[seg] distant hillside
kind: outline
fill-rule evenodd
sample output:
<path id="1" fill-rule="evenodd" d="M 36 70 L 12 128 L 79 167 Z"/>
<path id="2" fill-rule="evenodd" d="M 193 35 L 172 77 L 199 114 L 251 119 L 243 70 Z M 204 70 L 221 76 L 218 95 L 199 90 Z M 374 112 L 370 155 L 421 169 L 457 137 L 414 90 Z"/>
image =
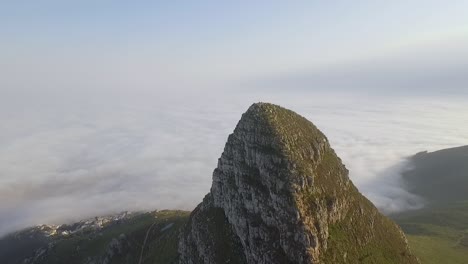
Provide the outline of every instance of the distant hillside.
<path id="1" fill-rule="evenodd" d="M 164 264 L 175 263 L 178 255 L 177 250 L 178 236 L 181 228 L 187 221 L 189 212 L 179 211 L 155 211 L 150 213 L 126 213 L 94 218 L 67 225 L 54 226 L 48 225 L 43 225 L 22 230 L 0 239 L 0 263 L 5 264 L 75 264 L 93 264 L 104 263 L 131 264 L 135 263 L 142 264 L 157 263 Z"/>
<path id="2" fill-rule="evenodd" d="M 430 203 L 435 204 L 443 204 L 460 201 L 468 200 L 468 146 L 446 149 L 433 152 L 422 152 L 417 154 L 411 158 L 411 162 L 414 167 L 410 170 L 404 173 L 403 177 L 407 184 L 410 192 L 421 196 Z"/>
<path id="3" fill-rule="evenodd" d="M 402 213 L 393 217 L 406 233 L 413 251 L 423 263 L 432 264 L 464 264 L 468 263 L 468 145 L 429 153 L 425 152 L 418 153 L 410 159 L 413 167 L 402 176 L 407 183 L 409 192 L 419 195 L 427 201 L 424 209 Z"/>

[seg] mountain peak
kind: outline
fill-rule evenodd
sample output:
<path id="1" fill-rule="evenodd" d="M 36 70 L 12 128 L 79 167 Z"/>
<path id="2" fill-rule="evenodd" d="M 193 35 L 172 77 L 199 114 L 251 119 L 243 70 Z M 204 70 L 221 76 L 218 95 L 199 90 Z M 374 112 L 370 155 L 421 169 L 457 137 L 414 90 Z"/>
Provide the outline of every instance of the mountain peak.
<path id="1" fill-rule="evenodd" d="M 214 171 L 211 191 L 193 212 L 179 243 L 180 263 L 291 263 L 351 263 L 358 262 L 381 263 L 417 263 L 417 259 L 411 255 L 403 234 L 393 222 L 380 214 L 374 206 L 358 192 L 348 177 L 348 172 L 329 144 L 324 134 L 308 120 L 292 111 L 276 105 L 267 103 L 255 103 L 243 114 L 233 133 L 229 136 L 223 152 Z"/>
<path id="2" fill-rule="evenodd" d="M 266 129 L 270 129 L 274 136 L 284 144 L 299 147 L 301 143 L 305 143 L 313 141 L 327 141 L 327 140 L 324 134 L 308 120 L 300 115 L 290 110 L 274 104 L 259 102 L 261 103 L 256 103 L 250 106 L 247 111 L 243 114 L 241 119 L 238 124 L 242 126 L 245 123 L 256 122 L 257 127 L 262 127 Z"/>

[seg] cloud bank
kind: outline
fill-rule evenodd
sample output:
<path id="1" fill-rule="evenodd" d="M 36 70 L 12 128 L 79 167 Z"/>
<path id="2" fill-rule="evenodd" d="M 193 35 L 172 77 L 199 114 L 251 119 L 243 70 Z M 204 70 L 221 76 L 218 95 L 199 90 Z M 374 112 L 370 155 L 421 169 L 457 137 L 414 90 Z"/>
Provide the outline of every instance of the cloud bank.
<path id="1" fill-rule="evenodd" d="M 170 208 L 193 209 L 210 189 L 212 172 L 222 151 L 228 135 L 234 128 L 241 115 L 252 102 L 269 101 L 293 109 L 315 123 L 328 137 L 331 143 L 350 171 L 350 177 L 360 190 L 384 212 L 392 212 L 421 206 L 418 198 L 404 191 L 399 180 L 399 173 L 405 157 L 422 150 L 433 150 L 468 143 L 468 107 L 461 101 L 454 99 L 434 100 L 367 97 L 342 97 L 312 93 L 295 96 L 255 94 L 238 96 L 227 94 L 192 101 L 190 97 L 125 95 L 62 96 L 57 100 L 48 94 L 28 98 L 12 96 L 1 103 L 0 152 L 0 234 L 31 225 L 46 223 L 60 223 L 123 210 L 148 210 Z"/>

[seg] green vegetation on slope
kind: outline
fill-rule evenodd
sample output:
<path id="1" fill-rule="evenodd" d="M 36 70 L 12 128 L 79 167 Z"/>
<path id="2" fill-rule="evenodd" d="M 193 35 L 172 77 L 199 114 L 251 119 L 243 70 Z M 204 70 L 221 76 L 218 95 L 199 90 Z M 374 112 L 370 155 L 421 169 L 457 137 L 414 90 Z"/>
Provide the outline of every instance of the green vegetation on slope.
<path id="1" fill-rule="evenodd" d="M 412 212 L 404 213 L 394 217 L 406 233 L 411 247 L 413 251 L 421 260 L 423 264 L 437 264 L 441 263 L 456 264 L 464 264 L 468 263 L 468 243 L 465 242 L 468 240 L 468 203 L 458 203 L 451 206 L 446 206 L 442 208 L 429 208 Z"/>
<path id="2" fill-rule="evenodd" d="M 442 150 L 430 153 L 426 152 L 418 153 L 410 159 L 413 165 L 412 169 L 404 173 L 404 178 L 409 187 L 409 191 L 419 195 L 425 199 L 427 203 L 424 209 L 407 212 L 392 216 L 401 227 L 407 235 L 413 253 L 418 256 L 423 264 L 464 264 L 468 263 L 468 161 L 468 146 Z"/>
<path id="3" fill-rule="evenodd" d="M 19 244 L 17 252 L 20 256 L 5 255 L 1 259 L 2 263 L 44 263 L 52 264 L 67 263 L 71 264 L 78 263 L 100 263 L 107 259 L 108 263 L 122 264 L 127 263 L 138 263 L 141 256 L 141 263 L 150 263 L 154 264 L 173 263 L 178 259 L 178 237 L 180 230 L 188 220 L 189 212 L 165 210 L 139 214 L 130 218 L 110 225 L 96 231 L 91 230 L 70 235 L 44 238 L 47 241 L 38 247 L 22 247 L 22 239 L 5 238 L 1 241 L 4 245 Z M 43 254 L 37 255 L 42 249 L 46 249 Z M 22 260 L 29 257 L 26 262 Z M 29 240 L 29 236 L 23 239 Z"/>
<path id="4" fill-rule="evenodd" d="M 422 152 L 417 154 L 411 158 L 413 168 L 402 175 L 408 186 L 410 192 L 424 197 L 432 206 L 436 205 L 451 204 L 455 202 L 468 201 L 468 146 L 446 149 L 433 152 Z"/>

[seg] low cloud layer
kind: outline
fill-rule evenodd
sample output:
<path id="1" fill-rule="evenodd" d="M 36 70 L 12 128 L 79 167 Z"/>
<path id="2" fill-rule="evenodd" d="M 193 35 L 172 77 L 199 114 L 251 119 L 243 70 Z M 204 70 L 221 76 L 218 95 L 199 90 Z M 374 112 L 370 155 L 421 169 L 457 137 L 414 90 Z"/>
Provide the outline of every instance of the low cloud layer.
<path id="1" fill-rule="evenodd" d="M 352 180 L 364 194 L 385 212 L 393 212 L 421 206 L 421 201 L 402 189 L 399 172 L 405 168 L 404 158 L 422 150 L 433 150 L 466 144 L 468 139 L 468 107 L 461 101 L 454 99 L 412 99 L 324 95 L 316 93 L 305 93 L 297 96 L 254 94 L 248 96 L 218 95 L 195 101 L 187 97 L 152 95 L 143 96 L 77 95 L 60 96 L 60 101 L 48 94 L 33 97 L 11 96 L 1 103 L 0 146 L 0 235 L 22 227 L 44 223 L 60 223 L 123 210 L 148 210 L 170 208 L 193 209 L 210 189 L 212 172 L 222 151 L 228 135 L 234 128 L 241 115 L 252 102 L 269 101 L 293 109 L 315 123 L 325 134 L 350 171 Z"/>

